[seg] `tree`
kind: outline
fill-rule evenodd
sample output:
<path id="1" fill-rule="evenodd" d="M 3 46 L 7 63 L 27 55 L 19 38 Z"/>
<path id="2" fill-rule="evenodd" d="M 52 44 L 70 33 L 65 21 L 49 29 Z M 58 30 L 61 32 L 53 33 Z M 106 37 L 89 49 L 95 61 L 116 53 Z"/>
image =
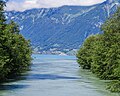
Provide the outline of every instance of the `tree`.
<path id="1" fill-rule="evenodd" d="M 77 61 L 83 69 L 91 69 L 91 65 L 92 61 L 93 50 L 94 46 L 93 45 L 96 40 L 96 36 L 92 36 L 88 37 L 85 41 L 83 45 L 80 49 L 77 54 L 77 59 L 78 57 Z"/>
<path id="2" fill-rule="evenodd" d="M 77 56 L 78 60 L 78 63 L 83 67 L 81 68 L 89 69 L 94 73 L 100 78 L 106 80 L 112 80 L 109 85 L 108 88 L 109 89 L 113 92 L 120 92 L 120 8 L 118 8 L 117 12 L 103 24 L 101 30 L 102 28 L 103 34 L 93 36 L 86 39 L 83 45 L 78 52 Z"/>
<path id="3" fill-rule="evenodd" d="M 31 59 L 31 55 L 32 51 L 31 52 L 30 42 L 23 37 L 19 32 L 20 32 L 19 27 L 14 21 L 12 21 L 8 24 L 7 25 L 4 13 L 4 9 L 5 3 L 6 2 L 0 1 L 0 80 L 1 82 L 8 79 L 8 78 L 12 78 L 19 75 L 23 72 L 27 70 L 29 67 Z"/>

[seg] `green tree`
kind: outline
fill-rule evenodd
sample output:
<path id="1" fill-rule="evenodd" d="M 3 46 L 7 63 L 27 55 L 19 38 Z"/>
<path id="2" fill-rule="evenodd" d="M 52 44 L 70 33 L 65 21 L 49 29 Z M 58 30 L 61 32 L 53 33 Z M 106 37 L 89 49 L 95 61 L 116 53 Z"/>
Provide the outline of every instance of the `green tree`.
<path id="1" fill-rule="evenodd" d="M 107 73 L 108 75 L 109 73 L 109 78 L 113 79 L 117 79 L 120 78 L 120 9 L 118 9 L 116 13 L 111 17 L 113 18 L 111 18 L 104 23 L 106 24 L 103 24 L 102 29 L 104 31 L 104 35 L 103 33 L 105 42 L 105 47 L 107 48 L 106 55 L 106 62 L 105 60 L 107 67 L 106 65 Z"/>
<path id="2" fill-rule="evenodd" d="M 94 46 L 93 45 L 96 40 L 96 36 L 91 36 L 87 38 L 84 43 L 82 47 L 81 45 L 81 47 L 77 54 L 77 59 L 78 57 L 77 61 L 83 69 L 91 69 L 92 58 Z"/>
<path id="3" fill-rule="evenodd" d="M 78 60 L 78 63 L 85 69 L 89 69 L 99 77 L 99 78 L 107 80 L 112 80 L 109 85 L 108 88 L 109 89 L 113 92 L 120 92 L 120 8 L 118 8 L 117 12 L 102 25 L 102 28 L 103 34 L 93 36 L 86 39 L 83 45 L 78 52 L 77 56 Z"/>
<path id="4" fill-rule="evenodd" d="M 32 51 L 31 52 L 30 42 L 23 37 L 19 32 L 19 26 L 15 23 L 12 21 L 8 24 L 7 25 L 4 13 L 4 9 L 5 3 L 6 2 L 0 1 L 0 80 L 1 82 L 8 79 L 8 78 L 12 78 L 19 75 L 23 72 L 27 70 L 29 67 L 31 59 L 31 55 Z"/>

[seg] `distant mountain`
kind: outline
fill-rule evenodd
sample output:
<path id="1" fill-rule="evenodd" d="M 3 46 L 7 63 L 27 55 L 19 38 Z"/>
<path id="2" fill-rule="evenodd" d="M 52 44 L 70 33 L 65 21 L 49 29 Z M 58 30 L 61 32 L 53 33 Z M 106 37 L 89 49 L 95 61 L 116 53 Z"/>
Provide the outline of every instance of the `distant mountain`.
<path id="1" fill-rule="evenodd" d="M 56 54 L 67 53 L 71 53 L 73 52 L 80 47 L 83 42 L 88 36 L 92 34 L 96 34 L 101 33 L 100 28 L 100 27 L 107 18 L 113 14 L 119 5 L 119 0 L 108 0 L 100 4 L 92 6 L 64 6 L 57 8 L 47 8 L 35 9 L 27 10 L 23 12 L 19 12 L 11 11 L 6 14 L 8 19 L 16 21 L 20 26 L 21 34 L 22 34 L 28 39 L 30 39 L 35 52 L 39 52 L 48 54 L 52 53 Z"/>

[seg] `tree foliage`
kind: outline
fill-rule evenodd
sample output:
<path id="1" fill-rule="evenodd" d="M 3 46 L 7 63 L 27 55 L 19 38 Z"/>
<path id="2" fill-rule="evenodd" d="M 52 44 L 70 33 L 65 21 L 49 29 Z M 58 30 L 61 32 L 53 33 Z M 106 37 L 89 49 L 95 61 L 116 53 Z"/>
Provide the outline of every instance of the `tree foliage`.
<path id="1" fill-rule="evenodd" d="M 4 14 L 4 10 L 5 2 L 4 2 L 0 0 L 0 80 L 1 82 L 8 79 L 9 78 L 13 78 L 13 77 L 18 75 L 25 71 L 26 70 L 27 70 L 30 64 L 31 58 L 31 53 L 30 42 L 23 37 L 19 32 L 19 27 L 16 23 L 12 21 L 8 24 L 9 23 L 6 23 L 5 15 Z"/>
<path id="2" fill-rule="evenodd" d="M 77 56 L 78 60 L 77 60 L 81 67 L 85 69 L 89 69 L 90 70 L 100 78 L 102 79 L 109 80 L 113 80 L 109 85 L 108 89 L 109 89 L 113 92 L 120 92 L 120 8 L 118 8 L 117 12 L 103 24 L 101 28 L 103 32 L 103 34 L 91 36 L 87 38 L 83 45 L 78 52 Z"/>

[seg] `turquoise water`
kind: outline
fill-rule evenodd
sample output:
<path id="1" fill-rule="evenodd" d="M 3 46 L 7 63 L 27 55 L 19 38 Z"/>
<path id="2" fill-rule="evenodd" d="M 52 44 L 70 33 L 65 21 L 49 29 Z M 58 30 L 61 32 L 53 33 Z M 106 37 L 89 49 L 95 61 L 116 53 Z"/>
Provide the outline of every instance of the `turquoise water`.
<path id="1" fill-rule="evenodd" d="M 78 64 L 76 62 L 76 58 L 73 56 L 66 56 L 48 55 L 41 55 L 35 54 L 31 56 L 33 57 L 33 59 L 31 69 L 32 70 L 28 71 L 26 75 L 19 78 L 19 80 L 18 80 L 0 85 L 0 96 L 120 96 L 120 94 L 115 94 L 108 92 L 110 91 L 105 90 L 105 81 L 101 81 L 97 78 L 91 73 L 84 70 L 80 69 Z"/>

